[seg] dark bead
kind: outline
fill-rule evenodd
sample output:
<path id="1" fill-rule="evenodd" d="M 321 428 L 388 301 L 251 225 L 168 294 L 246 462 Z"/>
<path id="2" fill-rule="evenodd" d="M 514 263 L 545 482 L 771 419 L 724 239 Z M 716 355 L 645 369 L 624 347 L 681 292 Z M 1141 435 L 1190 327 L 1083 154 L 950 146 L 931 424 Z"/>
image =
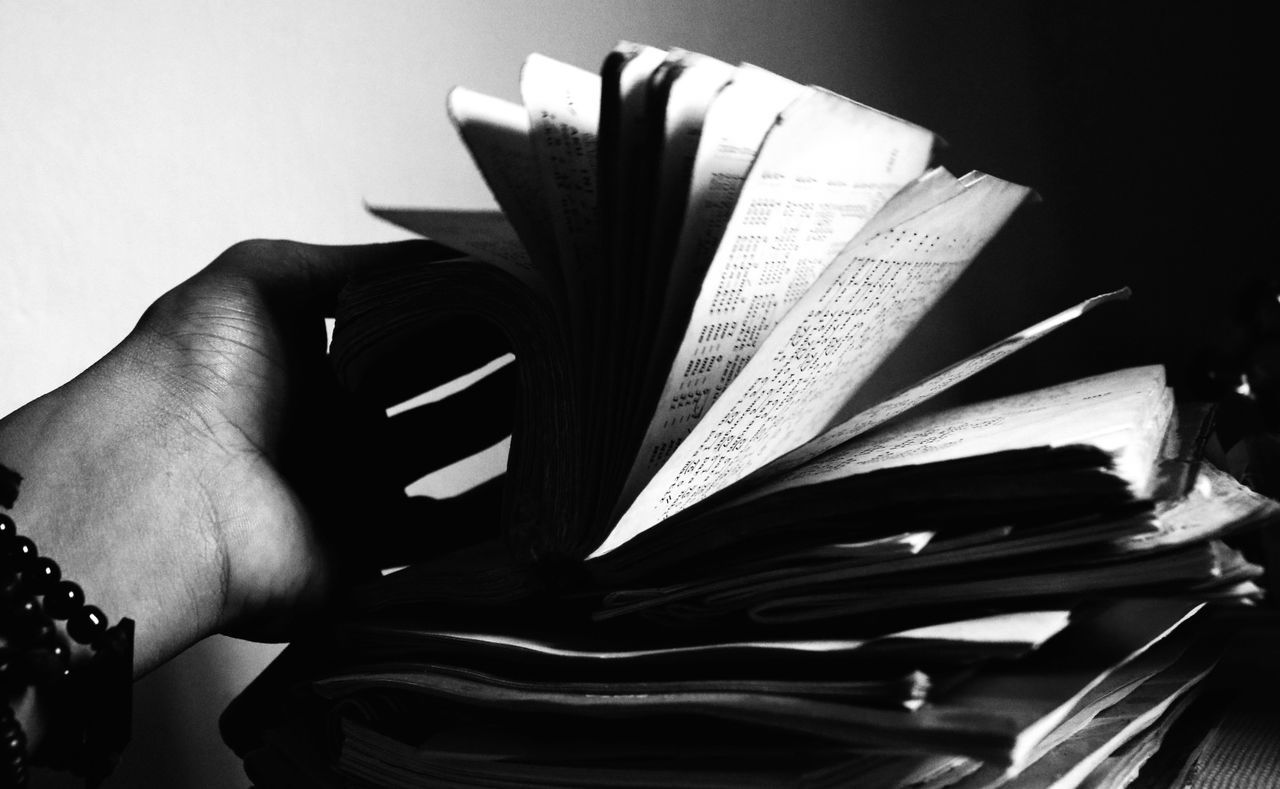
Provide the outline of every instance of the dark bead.
<path id="1" fill-rule="evenodd" d="M 26 785 L 26 756 L 27 742 L 25 733 L 8 704 L 0 704 L 0 785 L 7 787 L 21 787 Z"/>
<path id="2" fill-rule="evenodd" d="M 8 633 L 16 644 L 21 645 L 38 644 L 54 632 L 52 621 L 46 615 L 34 598 L 27 598 L 19 604 L 8 609 L 5 614 L 9 619 Z"/>
<path id="3" fill-rule="evenodd" d="M 11 539 L 3 551 L 15 560 L 20 570 L 24 569 L 38 557 L 38 551 L 33 541 L 25 536 L 19 535 Z"/>
<path id="4" fill-rule="evenodd" d="M 26 747 L 26 740 L 25 735 L 22 729 L 19 727 L 7 734 L 0 742 L 0 750 L 5 750 L 11 752 L 16 752 L 25 751 Z"/>
<path id="5" fill-rule="evenodd" d="M 6 750 L 0 750 L 0 781 L 6 787 L 13 787 L 20 789 L 27 786 L 28 775 L 26 765 L 26 755 L 25 751 L 26 745 L 24 736 L 21 748 L 9 750 L 6 742 Z"/>
<path id="6" fill-rule="evenodd" d="M 25 667 L 20 661 L 16 652 L 11 651 L 6 653 L 0 653 L 0 693 L 7 697 L 20 688 L 26 685 L 26 676 Z M 7 709 L 8 704 L 0 705 Z"/>
<path id="7" fill-rule="evenodd" d="M 54 618 L 60 620 L 64 620 L 70 617 L 84 605 L 85 596 L 82 590 L 75 582 L 63 580 L 58 583 L 49 593 L 45 595 L 43 603 L 45 612 Z"/>
<path id="8" fill-rule="evenodd" d="M 19 736 L 0 740 L 0 754 L 6 769 L 12 774 L 16 773 L 25 767 L 26 755 L 26 745 L 25 736 Z"/>
<path id="9" fill-rule="evenodd" d="M 60 679 L 69 665 L 70 653 L 68 647 L 59 640 L 55 638 L 52 643 L 29 651 L 25 656 L 28 675 L 31 679 L 37 682 L 47 683 Z"/>
<path id="10" fill-rule="evenodd" d="M 60 569 L 56 562 L 48 557 L 40 556 L 23 573 L 23 585 L 35 595 L 46 595 L 61 579 Z"/>
<path id="11" fill-rule="evenodd" d="M 6 514 L 0 512 L 0 546 L 6 545 L 8 541 L 17 536 L 17 529 L 14 520 Z"/>
<path id="12" fill-rule="evenodd" d="M 0 607 L 11 603 L 17 599 L 20 591 L 25 585 L 25 575 L 20 575 L 16 562 L 6 558 L 0 558 Z"/>
<path id="13" fill-rule="evenodd" d="M 69 646 L 65 639 L 59 637 L 55 637 L 46 649 L 50 657 L 59 667 L 60 671 L 70 665 L 71 651 Z"/>
<path id="14" fill-rule="evenodd" d="M 67 620 L 67 633 L 78 643 L 88 645 L 93 643 L 107 628 L 107 620 L 105 615 L 98 607 L 91 605 L 85 605 Z"/>

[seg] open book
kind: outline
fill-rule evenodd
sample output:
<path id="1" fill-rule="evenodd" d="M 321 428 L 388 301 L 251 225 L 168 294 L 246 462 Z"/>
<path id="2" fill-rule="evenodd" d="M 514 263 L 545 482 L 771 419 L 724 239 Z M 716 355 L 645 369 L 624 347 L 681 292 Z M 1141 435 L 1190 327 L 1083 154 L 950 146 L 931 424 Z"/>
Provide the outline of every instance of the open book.
<path id="1" fill-rule="evenodd" d="M 441 318 L 467 314 L 498 331 L 493 362 L 477 374 L 517 381 L 499 537 L 408 564 L 353 592 L 339 644 L 290 650 L 320 659 L 310 689 L 342 710 L 344 776 L 397 785 L 607 785 L 776 785 L 784 779 L 825 785 L 940 785 L 969 776 L 1012 777 L 1149 679 L 1152 721 L 1206 674 L 1214 659 L 1190 648 L 1186 630 L 1207 598 L 1256 598 L 1258 569 L 1219 539 L 1224 533 L 1275 518 L 1277 507 L 1199 462 L 1203 413 L 1177 410 L 1161 366 L 1134 367 L 957 408 L 929 408 L 931 398 L 1126 291 L 1091 297 L 887 397 L 875 395 L 879 369 L 1030 194 L 1029 188 L 976 172 L 958 176 L 931 166 L 932 132 L 822 89 L 691 52 L 621 44 L 595 74 L 534 54 L 522 70 L 520 105 L 457 88 L 448 98 L 449 113 L 502 211 L 374 207 L 374 213 L 439 243 L 430 260 L 351 283 L 340 311 L 331 351 L 344 384 L 404 420 L 415 406 L 395 380 Z M 306 747 L 288 736 L 273 742 L 299 770 Z"/>
<path id="2" fill-rule="evenodd" d="M 596 566 L 632 562 L 633 545 L 686 540 L 697 513 L 758 499 L 767 480 L 771 491 L 806 486 L 846 475 L 833 462 L 855 439 L 1122 292 L 1090 299 L 1017 334 L 878 404 L 858 398 L 871 377 L 1031 192 L 981 172 L 958 177 L 928 166 L 935 137 L 929 131 L 839 96 L 747 66 L 735 68 L 701 55 L 625 45 L 609 57 L 600 76 L 533 55 L 522 74 L 523 107 L 457 88 L 449 97 L 449 111 L 503 212 L 375 209 L 382 216 L 469 255 L 435 260 L 401 283 L 351 293 L 349 316 L 334 335 L 334 355 L 356 390 L 368 351 L 406 309 L 443 315 L 468 308 L 493 319 L 514 346 L 521 402 L 510 449 L 505 520 L 512 543 L 530 558 L 590 558 Z M 965 414 L 921 428 L 921 448 L 946 435 L 980 455 L 1046 444 L 1100 446 L 1085 464 L 1102 467 L 1121 449 L 1134 456 L 1114 469 L 1141 497 L 1172 409 L 1155 369 L 1034 396 L 1023 405 L 1028 415 L 1057 416 L 1058 432 L 1036 442 Z M 1093 408 L 1089 422 L 1066 415 L 1103 395 L 1116 408 Z"/>

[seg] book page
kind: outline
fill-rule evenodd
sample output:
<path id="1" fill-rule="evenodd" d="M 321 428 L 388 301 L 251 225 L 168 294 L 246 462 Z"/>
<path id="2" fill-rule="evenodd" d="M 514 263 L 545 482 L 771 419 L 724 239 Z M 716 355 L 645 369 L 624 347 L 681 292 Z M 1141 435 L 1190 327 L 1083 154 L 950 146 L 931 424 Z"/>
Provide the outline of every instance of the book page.
<path id="1" fill-rule="evenodd" d="M 723 151 L 727 135 L 756 136 L 751 150 L 757 149 L 772 119 L 762 123 L 737 123 L 730 129 L 720 129 L 721 121 L 710 115 L 711 107 L 720 105 L 720 97 L 736 75 L 750 84 L 752 78 L 745 76 L 761 70 L 745 68 L 739 69 L 714 58 L 690 52 L 675 51 L 669 57 L 669 62 L 677 72 L 668 91 L 663 122 L 663 145 L 657 202 L 655 208 L 654 247 L 650 252 L 650 266 L 678 267 L 682 265 L 674 248 L 692 198 L 707 198 L 707 187 L 717 171 L 723 179 L 726 170 L 716 167 L 715 153 Z M 753 107 L 761 118 L 775 105 L 774 118 L 800 90 L 799 86 L 774 75 L 760 78 L 770 85 L 780 85 L 780 98 L 757 95 Z M 706 134 L 717 135 L 718 146 L 708 149 L 698 170 L 701 141 Z M 751 160 L 736 151 L 744 175 Z M 722 221 L 719 230 L 703 225 L 700 231 L 717 235 L 724 230 Z"/>
<path id="2" fill-rule="evenodd" d="M 1153 728 L 1168 724 L 1169 712 L 1182 709 L 1197 696 L 1199 686 L 1216 664 L 1216 659 L 1193 653 L 1178 664 L 1146 682 L 1125 700 L 1099 715 L 1082 728 L 1076 735 L 1060 744 L 1017 777 L 1009 789 L 1075 789 L 1083 785 L 1108 758 Z"/>
<path id="3" fill-rule="evenodd" d="M 635 214 L 649 211 L 651 199 L 647 185 L 652 178 L 653 160 L 656 152 L 651 151 L 655 120 L 652 115 L 661 108 L 651 106 L 648 82 L 667 57 L 665 50 L 624 42 L 619 44 L 606 60 L 602 75 L 601 138 L 602 146 L 599 150 L 599 210 L 602 236 L 605 248 L 604 263 L 612 278 L 614 287 L 606 291 L 615 304 L 636 299 L 622 284 L 635 277 L 636 273 L 626 264 L 641 233 L 648 231 L 647 222 L 637 221 Z"/>
<path id="4" fill-rule="evenodd" d="M 788 106 L 768 133 L 745 182 L 704 280 L 627 485 L 624 500 L 651 477 L 746 365 L 768 333 L 875 212 L 904 185 L 925 171 L 934 136 L 924 129 L 830 93 L 814 90 Z"/>
<path id="5" fill-rule="evenodd" d="M 540 176 L 544 202 L 549 208 L 548 217 L 572 308 L 577 311 L 584 309 L 583 295 L 591 290 L 587 283 L 599 258 L 599 243 L 597 221 L 597 145 L 601 87 L 599 75 L 533 53 L 522 68 L 520 89 L 528 115 L 533 152 Z M 584 330 L 581 321 L 575 321 L 578 331 Z"/>
<path id="6" fill-rule="evenodd" d="M 940 578 L 931 582 L 900 587 L 885 579 L 864 588 L 825 587 L 831 592 L 812 585 L 786 584 L 794 590 L 785 594 L 752 594 L 746 591 L 713 596 L 706 601 L 720 613 L 731 607 L 742 609 L 756 623 L 778 625 L 837 620 L 870 615 L 903 615 L 943 605 L 983 605 L 1000 600 L 1040 598 L 1065 599 L 1078 595 L 1133 595 L 1157 585 L 1192 587 L 1199 584 L 1220 583 L 1227 568 L 1212 546 L 1202 543 L 1174 551 L 1148 552 L 1128 561 L 1086 564 L 1074 567 L 1047 567 L 1045 561 L 1031 562 L 1024 556 L 1015 566 L 1032 565 L 1024 572 L 996 577 Z M 1249 568 L 1241 565 L 1242 574 L 1256 576 Z M 841 575 L 860 575 L 855 569 Z"/>
<path id="7" fill-rule="evenodd" d="M 1127 427 L 1154 410 L 1167 394 L 1162 366 L 1148 366 L 1117 371 L 1020 394 L 924 415 L 841 445 L 833 451 L 758 488 L 744 493 L 734 504 L 759 498 L 779 491 L 887 468 L 969 457 L 1001 450 L 1086 443 L 1122 450 L 1115 438 L 1118 423 Z"/>
<path id="8" fill-rule="evenodd" d="M 933 641 L 996 643 L 1019 643 L 1038 646 L 1064 629 L 1069 623 L 1071 612 L 1067 610 L 1032 610 L 1000 613 L 974 619 L 945 622 L 917 628 L 892 635 L 886 638 L 910 638 Z"/>
<path id="9" fill-rule="evenodd" d="M 668 357 L 659 347 L 671 348 L 671 341 L 658 339 L 660 326 L 688 310 L 666 299 L 675 263 L 676 245 L 688 204 L 694 164 L 708 111 L 737 70 L 725 62 L 691 52 L 673 50 L 651 76 L 645 89 L 650 102 L 655 105 L 653 136 L 645 210 L 632 212 L 632 238 L 623 258 L 634 276 L 631 296 L 632 324 L 624 333 L 626 342 L 612 350 L 615 356 L 614 389 L 607 400 L 609 431 L 601 440 L 610 459 L 602 475 L 601 518 L 607 518 L 631 468 L 634 455 L 648 420 L 648 407 L 657 396 L 668 369 L 654 360 Z M 771 119 L 761 124 L 754 144 L 757 148 Z M 751 133 L 750 127 L 734 126 L 737 133 Z"/>
<path id="10" fill-rule="evenodd" d="M 681 85 L 687 80 L 684 74 L 673 87 L 669 107 L 668 135 L 697 133 L 697 144 L 688 185 L 688 194 L 674 254 L 669 264 L 667 306 L 691 304 L 723 236 L 746 177 L 768 133 L 785 107 L 815 90 L 746 63 L 730 71 L 728 84 L 719 89 L 709 86 L 713 95 L 703 98 L 700 85 Z M 665 331 L 659 331 L 659 346 L 663 345 L 662 335 L 682 330 L 684 326 L 667 326 L 669 319 L 664 318 Z M 700 64 L 696 69 L 714 81 L 721 75 L 706 72 Z"/>
<path id="11" fill-rule="evenodd" d="M 1128 288 L 1093 297 L 994 344 L 963 360 L 900 391 L 886 400 L 857 414 L 795 450 L 762 468 L 757 474 L 761 478 L 792 469 L 886 422 L 994 364 L 1087 312 L 1099 304 L 1129 297 Z"/>
<path id="12" fill-rule="evenodd" d="M 605 661 L 702 653 L 741 657 L 743 652 L 752 651 L 803 653 L 852 652 L 883 641 L 909 641 L 971 643 L 1013 643 L 1037 646 L 1067 626 L 1070 611 L 1039 610 L 1001 614 L 948 622 L 867 638 L 724 640 L 655 642 L 651 638 L 621 645 L 617 636 L 555 638 L 525 633 L 437 630 L 390 627 L 375 625 L 356 627 L 353 639 L 371 638 L 397 641 L 410 648 L 421 647 L 434 642 L 452 643 L 461 649 L 471 647 L 482 649 L 493 647 L 552 656 Z"/>
<path id="13" fill-rule="evenodd" d="M 1194 488 L 1184 497 L 1171 502 L 1161 502 L 1157 510 L 1157 530 L 1153 533 L 1136 536 L 1120 543 L 1121 547 L 1130 550 L 1139 550 L 1180 545 L 1225 535 L 1235 530 L 1257 524 L 1280 515 L 1280 504 L 1254 491 L 1208 463 L 1202 463 Z"/>
<path id="14" fill-rule="evenodd" d="M 592 406 L 591 452 L 598 455 L 615 454 L 605 437 L 623 412 L 620 393 L 628 388 L 626 372 L 635 368 L 633 360 L 644 317 L 644 285 L 643 250 L 647 247 L 661 141 L 662 105 L 651 85 L 657 72 L 665 71 L 666 50 L 621 41 L 607 57 L 601 70 L 600 146 L 598 150 L 599 221 L 602 255 L 597 273 L 599 285 L 590 307 L 594 314 L 589 378 L 586 382 Z M 585 485 L 594 489 L 599 486 L 594 481 Z"/>
<path id="15" fill-rule="evenodd" d="M 368 210 L 374 215 L 408 230 L 499 267 L 541 293 L 548 293 L 546 279 L 536 271 L 525 248 L 507 217 L 500 211 L 432 209 L 409 209 L 369 206 Z"/>
<path id="16" fill-rule="evenodd" d="M 485 95 L 463 88 L 455 88 L 448 94 L 447 107 L 449 116 L 491 192 L 538 269 L 554 283 L 561 281 L 552 256 L 554 248 L 539 172 L 533 155 L 528 114 L 521 105 Z"/>
<path id="17" fill-rule="evenodd" d="M 972 181 L 963 192 L 889 230 L 851 243 L 832 263 L 759 348 L 755 356 L 638 497 L 594 556 L 601 555 L 677 512 L 739 480 L 770 461 L 816 437 L 881 362 L 942 295 L 1030 192 L 1025 188 L 990 176 Z"/>
<path id="18" fill-rule="evenodd" d="M 1010 783 L 1010 766 L 993 763 L 986 764 L 967 779 L 956 784 L 952 789 L 992 789 L 996 787 L 1049 789 L 1059 777 L 1084 766 L 1077 779 L 1090 772 L 1089 763 L 1102 754 L 1090 756 L 1096 736 L 1101 734 L 1103 743 L 1119 732 L 1130 735 L 1140 730 L 1198 681 L 1217 660 L 1211 649 L 1188 648 L 1187 640 L 1174 637 L 1156 645 L 1145 654 L 1118 669 L 1074 703 L 1068 715 L 1029 749 L 1023 761 L 1025 766 Z"/>
<path id="19" fill-rule="evenodd" d="M 1114 674 L 1142 657 L 1160 643 L 1181 636 L 1174 632 L 1203 607 L 1203 603 L 1169 600 L 1124 600 L 1111 603 L 1093 617 L 1066 631 L 1054 650 L 1044 649 L 1025 662 L 1007 667 L 993 667 L 963 685 L 930 712 L 943 717 L 954 714 L 979 716 L 984 713 L 1006 716 L 1019 730 L 1010 757 L 1010 775 L 1025 767 L 1031 750 L 1061 722 L 1083 698 Z"/>
<path id="20" fill-rule="evenodd" d="M 664 138 L 653 231 L 646 267 L 652 272 L 644 317 L 648 342 L 638 375 L 641 385 L 630 392 L 622 411 L 629 415 L 624 450 L 619 456 L 617 473 L 625 483 L 658 397 L 663 388 L 703 278 L 719 244 L 749 170 L 767 134 L 781 112 L 796 99 L 814 90 L 749 64 L 735 67 L 704 56 L 676 51 L 671 56 L 680 72 L 670 85 L 664 121 Z"/>
<path id="21" fill-rule="evenodd" d="M 656 152 L 657 172 L 653 174 L 648 202 L 643 211 L 644 226 L 635 228 L 636 234 L 630 246 L 630 264 L 637 272 L 640 303 L 634 342 L 627 351 L 638 352 L 642 360 L 654 354 L 656 334 L 661 323 L 681 310 L 665 299 L 673 271 L 681 264 L 675 260 L 676 244 L 690 196 L 694 164 L 709 109 L 736 72 L 734 67 L 709 57 L 677 50 L 670 53 L 660 69 L 655 72 L 648 86 L 653 101 L 660 102 L 661 134 Z M 627 365 L 635 371 L 627 383 L 627 404 L 622 413 L 631 414 L 638 406 L 642 395 L 635 383 L 644 384 L 651 380 L 648 364 L 636 365 L 630 360 Z M 767 126 L 762 122 L 753 146 L 757 148 Z M 751 134 L 752 128 L 739 126 L 734 129 L 738 134 Z M 664 368 L 652 375 L 660 385 Z"/>

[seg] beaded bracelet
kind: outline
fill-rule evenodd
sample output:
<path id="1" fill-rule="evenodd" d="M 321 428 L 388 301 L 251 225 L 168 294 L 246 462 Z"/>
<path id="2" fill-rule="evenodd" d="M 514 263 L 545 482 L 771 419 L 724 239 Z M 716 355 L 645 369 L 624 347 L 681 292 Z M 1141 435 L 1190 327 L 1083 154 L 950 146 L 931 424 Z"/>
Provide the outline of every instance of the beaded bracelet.
<path id="1" fill-rule="evenodd" d="M 40 556 L 33 541 L 17 533 L 15 520 L 0 512 L 0 613 L 4 614 L 0 630 L 0 708 L 0 789 L 26 786 L 28 775 L 27 738 L 10 704 L 32 686 L 39 689 L 41 706 L 48 711 L 49 728 L 30 763 L 71 770 L 95 785 L 111 771 L 130 736 L 133 620 L 123 619 L 112 628 L 100 608 L 86 604 L 83 590 L 75 583 L 61 578 L 61 569 L 51 558 Z M 54 620 L 64 621 L 67 636 L 94 652 L 88 661 L 73 662 L 70 643 L 59 632 Z M 10 506 L 13 498 L 8 496 L 0 505 Z"/>

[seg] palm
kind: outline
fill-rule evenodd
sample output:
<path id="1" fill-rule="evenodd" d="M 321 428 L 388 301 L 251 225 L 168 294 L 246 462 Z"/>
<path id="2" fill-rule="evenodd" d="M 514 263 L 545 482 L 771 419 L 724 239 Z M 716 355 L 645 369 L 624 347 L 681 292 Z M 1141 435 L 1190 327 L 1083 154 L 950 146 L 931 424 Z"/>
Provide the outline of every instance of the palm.
<path id="1" fill-rule="evenodd" d="M 195 469 L 194 484 L 205 500 L 212 530 L 221 535 L 226 565 L 227 618 L 255 636 L 276 635 L 270 622 L 275 613 L 291 611 L 301 599 L 318 595 L 326 570 L 307 512 L 296 491 L 312 486 L 317 469 L 304 467 L 303 459 L 315 457 L 314 439 L 323 432 L 322 415 L 331 385 L 324 374 L 323 327 L 317 316 L 309 327 L 283 323 L 263 296 L 241 280 L 227 279 L 191 293 L 178 292 L 155 306 L 139 328 L 136 351 L 161 378 L 170 398 L 157 411 L 170 421 L 170 429 L 192 438 L 182 465 Z"/>
<path id="2" fill-rule="evenodd" d="M 424 247 L 412 243 L 342 248 L 261 242 L 237 246 L 154 304 L 136 328 L 116 349 L 68 384 L 0 420 L 0 462 L 26 477 L 12 514 L 29 536 L 114 620 L 127 615 L 137 621 L 136 669 L 143 672 L 201 637 L 219 630 L 268 637 L 287 635 L 304 603 L 320 599 L 332 575 L 322 546 L 326 524 L 341 523 L 354 506 L 379 506 L 352 475 L 361 473 L 360 452 L 348 452 L 343 437 L 357 435 L 334 407 L 336 394 L 324 355 L 322 315 L 330 314 L 339 289 L 351 271 L 422 258 Z"/>

